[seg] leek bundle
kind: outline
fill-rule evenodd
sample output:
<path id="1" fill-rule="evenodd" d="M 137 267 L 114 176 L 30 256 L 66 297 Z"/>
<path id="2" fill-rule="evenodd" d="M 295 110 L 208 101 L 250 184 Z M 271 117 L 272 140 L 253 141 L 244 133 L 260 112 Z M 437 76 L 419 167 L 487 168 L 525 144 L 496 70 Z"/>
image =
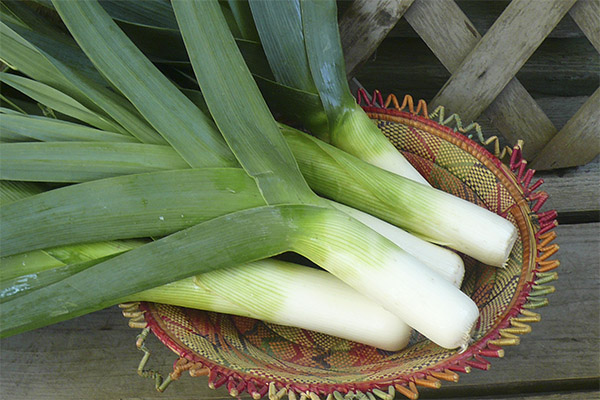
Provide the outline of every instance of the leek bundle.
<path id="1" fill-rule="evenodd" d="M 57 113 L 33 117 L 10 98 L 3 101 L 13 110 L 0 110 L 9 127 L 1 140 L 25 143 L 2 143 L 2 180 L 74 183 L 0 206 L 2 257 L 85 243 L 152 237 L 157 240 L 71 268 L 34 289 L 3 301 L 0 332 L 3 337 L 98 310 L 145 292 L 201 274 L 255 262 L 290 250 L 301 254 L 436 343 L 449 349 L 465 345 L 478 316 L 477 305 L 457 288 L 459 271 L 445 278 L 389 239 L 366 226 L 372 223 L 351 210 L 340 210 L 318 194 L 365 211 L 431 240 L 502 265 L 516 235 L 510 223 L 478 207 L 366 163 L 315 138 L 276 123 L 245 64 L 217 1 L 173 1 L 173 9 L 203 98 L 193 101 L 160 71 L 133 44 L 97 2 L 52 1 L 77 43 L 48 26 L 49 33 L 42 41 L 25 15 L 6 17 L 0 27 L 3 43 L 2 60 L 30 78 L 5 73 L 1 80 Z M 497 250 L 492 258 L 489 248 L 479 248 L 453 230 L 474 212 L 484 218 L 473 222 L 475 236 L 489 230 Z M 410 305 L 416 298 L 427 311 Z M 104 78 L 117 90 L 107 89 Z M 68 51 L 57 50 L 66 43 Z M 495 237 L 505 241 L 499 247 Z"/>

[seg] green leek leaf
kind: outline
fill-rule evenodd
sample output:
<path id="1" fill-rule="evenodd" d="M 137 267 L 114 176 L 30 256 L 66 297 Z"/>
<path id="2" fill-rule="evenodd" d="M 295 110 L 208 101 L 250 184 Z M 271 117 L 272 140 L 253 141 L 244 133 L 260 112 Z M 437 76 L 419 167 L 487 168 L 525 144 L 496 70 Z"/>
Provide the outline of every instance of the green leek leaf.
<path id="1" fill-rule="evenodd" d="M 66 43 L 42 36 L 33 31 L 11 27 L 0 23 L 0 32 L 3 43 L 3 49 L 2 58 L 10 65 L 34 79 L 47 84 L 69 95 L 87 107 L 108 114 L 123 127 L 128 133 L 144 143 L 165 144 L 165 140 L 145 121 L 127 100 L 105 87 L 107 84 L 81 50 L 73 43 Z"/>
<path id="2" fill-rule="evenodd" d="M 255 83 L 227 27 L 217 1 L 190 2 L 186 1 L 174 1 L 173 6 L 198 81 L 207 104 L 216 123 L 228 144 L 248 174 L 254 178 L 268 204 L 289 203 L 311 203 L 317 199 L 304 180 L 293 157 Z"/>
<path id="3" fill-rule="evenodd" d="M 138 24 L 150 27 L 157 27 L 174 30 L 178 28 L 173 11 L 169 3 L 162 0 L 126 1 L 116 0 L 99 0 L 102 7 L 113 19 L 125 22 Z"/>
<path id="4" fill-rule="evenodd" d="M 302 18 L 300 4 L 298 0 L 272 2 L 259 0 L 251 0 L 250 4 L 263 47 L 276 80 L 285 85 L 309 92 L 318 93 L 313 80 L 307 58 L 302 27 Z"/>
<path id="5" fill-rule="evenodd" d="M 259 39 L 258 33 L 254 23 L 252 14 L 249 6 L 247 0 L 227 0 L 227 3 L 235 20 L 241 35 L 240 38 L 248 40 L 258 41 Z"/>
<path id="6" fill-rule="evenodd" d="M 33 250 L 77 243 L 156 236 L 163 236 L 215 217 L 246 208 L 265 204 L 253 180 L 240 168 L 205 168 L 201 169 L 178 170 L 114 177 L 60 188 L 4 205 L 0 209 L 0 218 L 2 225 L 0 232 L 0 255 L 5 256 Z"/>
<path id="7" fill-rule="evenodd" d="M 8 114 L 3 112 L 0 116 L 0 140 L 5 141 L 29 141 L 33 140 L 46 141 L 86 141 L 109 142 L 136 142 L 136 139 L 130 136 L 101 130 L 74 123 L 45 117 L 35 116 L 27 116 L 20 113 L 14 113 Z"/>
<path id="8" fill-rule="evenodd" d="M 40 82 L 5 72 L 0 73 L 0 82 L 8 85 L 37 101 L 52 109 L 64 114 L 101 129 L 114 132 L 118 132 L 122 130 L 116 123 L 90 110 L 72 98 L 57 90 Z"/>
<path id="9" fill-rule="evenodd" d="M 30 182 L 10 181 L 4 180 L 0 182 L 0 206 L 2 206 L 12 202 L 44 192 L 48 189 L 45 185 L 38 183 Z"/>
<path id="10" fill-rule="evenodd" d="M 171 148 L 167 146 L 132 143 L 92 142 L 31 142 L 27 143 L 0 143 L 0 153 L 4 154 L 0 162 L 0 179 L 22 181 L 57 182 L 82 182 L 116 176 L 163 170 L 184 169 L 188 167 L 187 163 Z"/>
<path id="11" fill-rule="evenodd" d="M 354 109 L 356 101 L 350 92 L 345 71 L 345 63 L 342 51 L 337 22 L 337 10 L 335 1 L 329 0 L 299 0 L 301 5 L 302 27 L 306 49 L 306 54 L 312 77 L 324 107 L 329 117 L 330 128 L 333 132 L 344 109 Z"/>
<path id="12" fill-rule="evenodd" d="M 59 14 L 81 47 L 97 68 L 124 96 L 128 98 L 146 119 L 173 147 L 192 167 L 213 166 L 232 166 L 236 164 L 233 156 L 222 139 L 215 130 L 212 122 L 155 67 L 127 37 L 96 1 L 77 2 L 57 0 L 53 3 Z"/>
<path id="13" fill-rule="evenodd" d="M 290 230 L 294 227 L 294 214 L 305 211 L 294 206 L 268 206 L 248 209 L 209 220 L 95 265 L 67 278 L 4 303 L 0 319 L 0 337 L 5 337 L 102 309 L 118 303 L 129 295 L 203 272 L 254 261 L 279 254 L 289 249 Z"/>

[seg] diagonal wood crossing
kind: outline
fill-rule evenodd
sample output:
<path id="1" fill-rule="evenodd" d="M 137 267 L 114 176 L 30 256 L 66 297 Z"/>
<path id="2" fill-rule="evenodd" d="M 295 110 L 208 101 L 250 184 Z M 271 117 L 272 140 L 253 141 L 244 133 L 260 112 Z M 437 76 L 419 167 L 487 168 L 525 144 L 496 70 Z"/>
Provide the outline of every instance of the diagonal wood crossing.
<path id="1" fill-rule="evenodd" d="M 368 58 L 375 49 L 374 44 L 380 43 L 402 15 L 452 75 L 431 102 L 432 111 L 438 105 L 444 105 L 449 112 L 458 114 L 466 122 L 485 115 L 512 145 L 521 139 L 526 143 L 523 151 L 526 158 L 532 160 L 532 167 L 540 169 L 550 169 L 586 164 L 600 152 L 600 136 L 599 95 L 597 90 L 559 132 L 544 112 L 515 76 L 529 58 L 568 12 L 595 48 L 600 52 L 600 3 L 594 0 L 547 0 L 543 1 L 513 0 L 483 37 L 477 31 L 467 17 L 453 0 L 415 0 L 396 7 L 394 17 L 381 21 L 367 41 L 349 40 L 344 41 L 345 53 L 361 60 Z M 345 36 L 365 29 L 364 23 L 372 27 L 375 18 L 358 17 L 356 13 L 346 12 L 340 22 Z M 377 10 L 375 3 L 383 3 L 389 8 L 389 1 L 355 0 L 351 8 L 360 9 L 362 3 L 369 4 L 368 9 Z"/>

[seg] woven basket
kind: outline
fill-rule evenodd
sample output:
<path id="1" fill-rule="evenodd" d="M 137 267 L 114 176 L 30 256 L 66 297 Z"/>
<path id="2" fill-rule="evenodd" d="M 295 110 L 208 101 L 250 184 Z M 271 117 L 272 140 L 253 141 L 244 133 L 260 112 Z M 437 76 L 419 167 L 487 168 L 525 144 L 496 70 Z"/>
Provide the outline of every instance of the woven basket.
<path id="1" fill-rule="evenodd" d="M 233 397 L 245 392 L 255 399 L 268 395 L 269 399 L 291 398 L 322 399 L 328 398 L 391 399 L 398 392 L 409 398 L 418 398 L 418 386 L 438 388 L 442 380 L 458 381 L 458 372 L 469 372 L 471 368 L 489 369 L 491 358 L 504 356 L 502 347 L 519 343 L 519 335 L 531 331 L 529 323 L 539 321 L 539 315 L 530 310 L 546 304 L 545 295 L 555 290 L 545 284 L 556 278 L 556 273 L 550 271 L 558 266 L 558 261 L 549 259 L 559 247 L 551 243 L 555 237 L 556 215 L 554 211 L 538 213 L 548 195 L 538 190 L 542 180 L 532 183 L 533 170 L 528 170 L 518 147 L 513 148 L 508 167 L 461 131 L 478 130 L 476 125 L 463 129 L 456 115 L 444 121 L 443 108 L 428 116 L 425 102 L 419 102 L 416 111 L 410 97 L 406 96 L 401 106 L 393 95 L 384 102 L 377 91 L 371 103 L 363 91 L 357 96 L 364 109 L 391 141 L 428 180 L 434 186 L 477 204 L 505 217 L 518 228 L 519 238 L 512 251 L 506 268 L 500 269 L 486 266 L 465 256 L 466 275 L 462 288 L 479 306 L 480 317 L 473 335 L 473 342 L 466 351 L 446 350 L 415 333 L 408 348 L 397 352 L 384 351 L 368 346 L 301 329 L 279 326 L 251 319 L 151 303 L 122 304 L 132 326 L 146 327 L 138 341 L 138 346 L 143 348 L 143 339 L 150 330 L 167 346 L 180 356 L 173 371 L 164 382 L 151 372 L 141 372 L 156 379 L 159 391 L 187 370 L 192 376 L 207 375 L 210 388 L 225 386 Z M 439 123 L 430 118 L 440 114 Z M 452 120 L 456 127 L 446 126 Z"/>

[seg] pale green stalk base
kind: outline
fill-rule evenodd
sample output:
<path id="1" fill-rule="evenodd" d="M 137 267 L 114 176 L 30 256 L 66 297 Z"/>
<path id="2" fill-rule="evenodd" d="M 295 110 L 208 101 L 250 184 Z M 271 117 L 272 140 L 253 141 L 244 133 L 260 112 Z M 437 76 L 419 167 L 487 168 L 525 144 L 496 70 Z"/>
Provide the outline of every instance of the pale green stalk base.
<path id="1" fill-rule="evenodd" d="M 185 279 L 177 281 L 141 292 L 124 299 L 123 302 L 138 301 L 146 301 L 202 310 L 216 312 L 253 318 L 257 318 L 257 314 L 251 312 L 249 309 L 241 307 L 205 288 L 196 284 L 196 277 L 190 277 Z"/>
<path id="2" fill-rule="evenodd" d="M 455 286 L 460 287 L 464 276 L 465 270 L 463 261 L 457 254 L 449 250 L 426 241 L 415 236 L 395 226 L 362 211 L 331 201 L 331 204 L 336 208 L 344 212 L 390 240 L 408 253 L 421 261 L 427 266 L 440 275 Z"/>
<path id="3" fill-rule="evenodd" d="M 357 104 L 355 108 L 344 113 L 341 120 L 337 125 L 331 135 L 331 143 L 335 146 L 371 164 L 396 174 L 428 186 L 431 186 L 425 179 L 402 155 L 377 127 L 375 123 L 370 119 Z"/>

